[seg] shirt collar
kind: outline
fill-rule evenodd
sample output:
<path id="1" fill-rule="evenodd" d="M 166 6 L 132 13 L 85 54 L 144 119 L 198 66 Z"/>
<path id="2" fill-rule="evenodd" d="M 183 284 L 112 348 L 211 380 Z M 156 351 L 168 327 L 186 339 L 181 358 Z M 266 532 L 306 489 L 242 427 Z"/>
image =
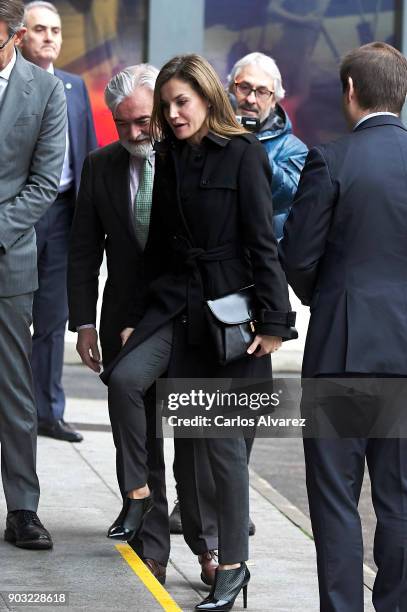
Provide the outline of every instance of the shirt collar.
<path id="1" fill-rule="evenodd" d="M 132 166 L 141 168 L 142 167 L 144 163 L 146 158 L 138 156 L 135 156 L 130 154 L 129 156 Z M 151 165 L 154 166 L 155 160 L 155 151 L 153 150 L 151 154 L 147 158 Z"/>
<path id="2" fill-rule="evenodd" d="M 54 74 L 54 67 L 52 63 L 48 66 L 47 71 L 48 73 L 53 74 Z"/>
<path id="3" fill-rule="evenodd" d="M 371 113 L 363 117 L 354 125 L 353 130 L 356 130 L 362 123 L 371 118 L 377 116 L 383 116 L 387 115 L 396 117 L 400 117 L 396 114 L 391 112 L 377 112 Z"/>
<path id="4" fill-rule="evenodd" d="M 8 81 L 13 68 L 16 62 L 17 56 L 16 51 L 14 48 L 14 53 L 12 58 L 5 68 L 1 71 L 0 72 L 0 77 Z"/>
<path id="5" fill-rule="evenodd" d="M 156 141 L 154 144 L 154 151 L 161 153 L 166 151 L 170 148 L 174 148 L 182 146 L 183 141 L 177 139 L 174 137 L 170 136 L 162 141 Z M 201 140 L 203 141 L 208 140 L 222 147 L 226 146 L 231 138 L 223 137 L 210 131 L 209 131 L 207 135 Z"/>

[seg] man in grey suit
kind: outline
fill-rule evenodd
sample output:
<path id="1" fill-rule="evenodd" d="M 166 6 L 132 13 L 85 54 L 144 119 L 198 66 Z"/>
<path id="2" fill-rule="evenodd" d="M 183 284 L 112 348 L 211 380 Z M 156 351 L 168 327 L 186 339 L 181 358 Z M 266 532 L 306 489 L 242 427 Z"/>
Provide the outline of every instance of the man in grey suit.
<path id="1" fill-rule="evenodd" d="M 39 499 L 39 485 L 36 473 L 36 446 L 37 424 L 30 365 L 32 304 L 34 292 L 37 288 L 37 263 L 34 225 L 57 196 L 65 149 L 66 107 L 63 85 L 59 79 L 24 60 L 15 48 L 25 34 L 23 23 L 24 6 L 21 0 L 0 0 L 0 290 L 0 433 L 2 478 L 8 512 L 5 539 L 22 548 L 43 549 L 52 548 L 51 536 L 40 522 L 36 513 Z"/>

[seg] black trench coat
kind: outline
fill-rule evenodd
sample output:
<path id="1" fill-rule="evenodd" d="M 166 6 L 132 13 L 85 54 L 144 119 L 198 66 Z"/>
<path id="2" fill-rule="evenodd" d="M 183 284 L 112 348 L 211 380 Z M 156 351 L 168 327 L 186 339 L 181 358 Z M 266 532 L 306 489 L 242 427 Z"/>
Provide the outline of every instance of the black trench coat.
<path id="1" fill-rule="evenodd" d="M 227 139 L 210 133 L 202 142 L 207 152 L 199 185 L 193 192 L 193 201 L 189 201 L 188 196 L 180 197 L 177 156 L 180 143 L 167 140 L 156 144 L 156 165 L 149 235 L 145 251 L 145 275 L 147 291 L 144 296 L 135 296 L 135 308 L 128 318 L 128 326 L 136 328 L 116 359 L 100 376 L 107 385 L 111 371 L 119 360 L 155 332 L 161 326 L 185 312 L 187 317 L 186 333 L 176 324 L 173 350 L 170 363 L 170 376 L 177 377 L 195 376 L 200 377 L 231 375 L 219 366 L 216 373 L 213 368 L 216 359 L 206 333 L 204 300 L 222 296 L 254 283 L 256 295 L 256 329 L 258 333 L 280 336 L 284 339 L 297 338 L 297 332 L 294 328 L 295 314 L 290 311 L 287 282 L 279 262 L 276 242 L 272 227 L 271 169 L 264 148 L 253 134 L 244 134 Z M 233 377 L 263 377 L 271 359 L 248 356 L 233 364 Z M 206 364 L 212 363 L 212 368 L 202 368 L 202 363 L 191 373 L 191 354 L 195 357 L 200 352 L 206 354 Z"/>

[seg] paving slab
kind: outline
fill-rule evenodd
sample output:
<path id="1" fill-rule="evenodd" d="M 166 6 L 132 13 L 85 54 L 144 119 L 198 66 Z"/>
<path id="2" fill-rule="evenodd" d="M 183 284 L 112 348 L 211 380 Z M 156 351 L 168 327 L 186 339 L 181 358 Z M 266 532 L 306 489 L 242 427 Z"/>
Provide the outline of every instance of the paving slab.
<path id="1" fill-rule="evenodd" d="M 29 551 L 18 549 L 0 539 L 0 592 L 17 591 L 63 591 L 69 594 L 69 604 L 65 606 L 47 605 L 46 610 L 138 611 L 175 610 L 174 604 L 161 605 L 121 556 L 113 543 L 106 538 L 106 530 L 120 509 L 120 496 L 116 482 L 115 453 L 109 426 L 106 400 L 89 400 L 68 398 L 66 419 L 77 424 L 84 435 L 84 441 L 77 445 L 44 438 L 38 439 L 38 469 L 42 490 L 39 515 L 54 537 L 54 551 Z M 252 576 L 248 594 L 249 612 L 317 612 L 319 608 L 314 545 L 310 537 L 291 520 L 271 495 L 267 495 L 256 480 L 250 492 L 251 515 L 257 526 L 257 534 L 251 539 L 249 566 Z M 171 558 L 167 573 L 166 589 L 181 610 L 191 610 L 209 591 L 199 580 L 199 565 L 181 536 L 173 536 Z M 173 507 L 175 487 L 172 471 L 173 445 L 171 439 L 166 439 L 165 446 L 169 508 Z M 20 610 L 20 606 L 10 605 L 5 595 L 0 600 L 0 610 Z M 5 522 L 5 503 L 0 492 L 0 525 Z M 374 610 L 369 601 L 371 593 L 366 589 L 366 612 Z M 234 609 L 242 611 L 242 598 L 238 597 Z M 25 610 L 39 610 L 37 606 L 26 605 Z"/>

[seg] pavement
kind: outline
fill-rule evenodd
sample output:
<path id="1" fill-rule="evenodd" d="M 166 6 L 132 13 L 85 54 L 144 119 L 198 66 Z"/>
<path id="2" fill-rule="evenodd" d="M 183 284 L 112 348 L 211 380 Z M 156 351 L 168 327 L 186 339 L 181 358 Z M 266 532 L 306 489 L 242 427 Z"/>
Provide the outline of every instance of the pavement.
<path id="1" fill-rule="evenodd" d="M 199 579 L 199 565 L 181 536 L 172 536 L 172 548 L 165 589 L 160 586 L 126 544 L 116 547 L 106 536 L 106 530 L 118 513 L 121 504 L 115 474 L 115 454 L 109 425 L 106 399 L 102 390 L 98 399 L 84 399 L 79 382 L 77 388 L 79 397 L 68 397 L 65 420 L 75 423 L 84 436 L 82 444 L 72 444 L 45 438 L 38 439 L 38 472 L 42 488 L 39 516 L 54 537 L 53 551 L 31 551 L 18 549 L 0 539 L 0 610 L 18 610 L 22 605 L 10 602 L 21 598 L 21 592 L 52 595 L 53 603 L 23 606 L 27 610 L 37 610 L 42 606 L 50 610 L 129 611 L 190 610 L 209 592 Z M 248 609 L 252 612 L 315 612 L 319 611 L 315 555 L 309 520 L 267 482 L 252 471 L 250 493 L 251 515 L 257 527 L 256 535 L 250 538 L 250 559 L 248 563 L 252 576 L 248 591 Z M 167 438 L 165 445 L 169 507 L 173 505 L 175 490 L 172 469 L 173 443 Z M 365 611 L 373 611 L 370 588 L 365 586 Z M 0 525 L 5 521 L 5 501 L 0 498 Z M 366 585 L 372 585 L 373 572 L 366 570 Z M 243 609 L 240 595 L 233 609 Z M 65 597 L 65 604 L 56 604 L 55 599 Z"/>

